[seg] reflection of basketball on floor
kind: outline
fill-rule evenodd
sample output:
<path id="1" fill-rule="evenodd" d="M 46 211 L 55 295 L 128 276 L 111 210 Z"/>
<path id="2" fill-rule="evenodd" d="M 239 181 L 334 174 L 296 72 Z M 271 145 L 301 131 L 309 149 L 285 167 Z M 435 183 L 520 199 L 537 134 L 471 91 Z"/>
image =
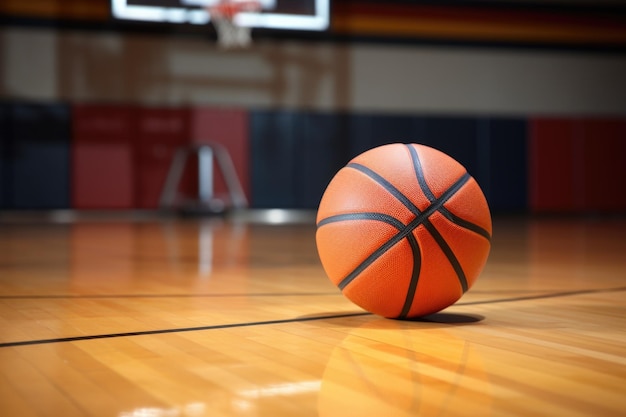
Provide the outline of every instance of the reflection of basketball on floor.
<path id="1" fill-rule="evenodd" d="M 490 249 L 491 219 L 487 202 L 479 186 L 460 163 L 442 152 L 424 145 L 395 143 L 368 150 L 355 158 L 337 173 L 327 187 L 319 205 L 316 240 L 319 256 L 329 278 L 353 302 L 366 310 L 385 317 L 402 319 L 422 316 L 442 310 L 455 302 L 472 286 L 485 264 Z"/>
<path id="2" fill-rule="evenodd" d="M 490 385 L 480 356 L 471 343 L 455 337 L 445 330 L 417 328 L 414 324 L 376 319 L 352 331 L 332 353 L 323 375 L 318 404 L 320 417 L 417 416 L 488 416 L 491 404 Z"/>

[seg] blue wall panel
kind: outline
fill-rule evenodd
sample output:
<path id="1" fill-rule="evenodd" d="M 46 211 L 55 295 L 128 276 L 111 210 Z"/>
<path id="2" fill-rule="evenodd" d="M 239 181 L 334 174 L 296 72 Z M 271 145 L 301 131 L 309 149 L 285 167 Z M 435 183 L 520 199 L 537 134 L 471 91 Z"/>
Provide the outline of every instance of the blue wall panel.
<path id="1" fill-rule="evenodd" d="M 435 148 L 449 155 L 461 163 L 468 171 L 472 176 L 477 177 L 479 169 L 479 163 L 477 119 L 473 117 L 456 117 L 434 116 L 426 116 L 419 125 L 419 130 L 417 134 L 419 138 L 418 142 Z"/>
<path id="2" fill-rule="evenodd" d="M 391 143 L 416 143 L 420 141 L 419 133 L 422 124 L 422 120 L 418 118 L 406 115 L 381 115 L 359 114 L 351 116 L 350 121 L 350 156 L 353 157 L 363 152 L 372 148 Z"/>
<path id="3" fill-rule="evenodd" d="M 250 118 L 251 128 L 252 172 L 252 206 L 260 208 L 316 208 L 329 181 L 334 175 L 348 160 L 348 119 L 340 114 L 276 111 L 253 111 Z"/>
<path id="4" fill-rule="evenodd" d="M 8 159 L 9 171 L 6 197 L 8 201 L 4 204 L 9 208 L 20 209 L 52 209 L 69 207 L 70 125 L 70 116 L 68 107 L 61 104 L 13 104 L 10 109 L 8 144 L 10 148 Z"/>
<path id="5" fill-rule="evenodd" d="M 487 198 L 493 211 L 521 211 L 527 209 L 527 129 L 525 119 L 507 118 L 362 114 L 257 111 L 252 113 L 251 122 L 252 152 L 252 183 L 253 207 L 316 208 L 323 191 L 336 172 L 355 156 L 369 149 L 389 143 L 420 143 L 441 150 L 459 161 L 479 183 Z"/>
<path id="6" fill-rule="evenodd" d="M 296 188 L 294 192 L 295 196 L 295 207 L 300 208 L 317 208 L 325 188 L 337 171 L 347 164 L 349 157 L 349 119 L 342 114 L 312 113 L 305 113 L 297 117 L 296 127 L 297 127 L 295 154 L 295 172 Z"/>
<path id="7" fill-rule="evenodd" d="M 0 103 L 0 209 L 6 208 L 8 200 L 7 197 L 8 169 L 8 139 L 9 135 L 8 116 L 8 106 L 4 103 Z"/>
<path id="8" fill-rule="evenodd" d="M 418 143 L 433 147 L 451 156 L 463 164 L 472 175 L 476 175 L 479 167 L 477 143 L 478 133 L 478 123 L 476 118 L 466 117 L 422 116 L 400 115 L 372 115 L 362 114 L 352 116 L 351 143 L 350 153 L 354 156 L 368 149 L 388 143 Z"/>
<path id="9" fill-rule="evenodd" d="M 256 208 L 287 208 L 296 206 L 296 199 L 294 191 L 296 187 L 294 154 L 297 144 L 295 138 L 299 136 L 296 130 L 297 113 L 289 111 L 253 111 L 250 115 L 251 165 L 251 178 L 252 190 L 251 205 Z"/>
<path id="10" fill-rule="evenodd" d="M 493 212 L 522 212 L 528 210 L 528 160 L 527 123 L 525 119 L 507 118 L 493 118 L 481 121 L 480 137 L 481 165 L 486 164 L 486 169 L 480 169 L 479 181 L 486 195 L 491 208 Z"/>

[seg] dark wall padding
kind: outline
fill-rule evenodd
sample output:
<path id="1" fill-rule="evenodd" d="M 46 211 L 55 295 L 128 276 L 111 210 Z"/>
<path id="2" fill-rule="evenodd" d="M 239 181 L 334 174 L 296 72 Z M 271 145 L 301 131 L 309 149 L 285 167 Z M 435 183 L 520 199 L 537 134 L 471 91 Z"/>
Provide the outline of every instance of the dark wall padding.
<path id="1" fill-rule="evenodd" d="M 270 208 L 274 207 L 291 208 L 296 207 L 295 194 L 296 183 L 294 174 L 296 169 L 295 161 L 296 147 L 296 113 L 287 111 L 280 112 L 266 111 L 257 111 L 252 114 L 250 119 L 251 129 L 251 144 L 252 206 L 260 208 Z"/>
<path id="2" fill-rule="evenodd" d="M 254 207 L 263 208 L 279 207 L 284 208 L 316 208 L 329 179 L 348 161 L 349 127 L 348 120 L 344 115 L 283 111 L 254 111 L 250 118 L 252 178 L 252 203 Z"/>
<path id="3" fill-rule="evenodd" d="M 1 102 L 0 110 L 0 209 L 113 209 L 156 208 L 158 196 L 174 150 L 180 145 L 207 140 L 221 142 L 230 150 L 253 208 L 285 208 L 316 209 L 329 180 L 353 157 L 369 149 L 388 143 L 419 143 L 434 147 L 456 158 L 480 184 L 493 212 L 572 213 L 626 213 L 626 117 L 515 117 L 389 114 L 271 110 L 229 110 L 205 108 L 144 108 L 132 105 L 99 105 L 77 104 L 70 107 L 61 103 Z"/>
<path id="4" fill-rule="evenodd" d="M 396 115 L 365 114 L 276 112 L 264 110 L 253 112 L 251 118 L 253 204 L 258 207 L 316 208 L 326 186 L 336 172 L 353 157 L 371 148 L 394 142 L 419 143 L 439 149 L 457 159 L 481 185 L 494 211 L 521 211 L 527 209 L 527 180 L 526 123 L 524 119 Z"/>
<path id="5" fill-rule="evenodd" d="M 70 112 L 68 106 L 61 104 L 46 104 L 14 103 L 5 107 L 5 119 L 3 131 L 2 181 L 3 207 L 11 209 L 61 209 L 70 207 L 69 173 L 70 163 Z"/>
<path id="6" fill-rule="evenodd" d="M 8 137 L 9 133 L 8 128 L 8 105 L 0 102 L 0 209 L 3 209 L 7 208 L 8 202 L 7 187 L 8 183 L 7 179 L 9 175 L 8 168 L 9 157 L 8 154 Z"/>
<path id="7" fill-rule="evenodd" d="M 528 167 L 527 120 L 520 118 L 484 118 L 479 120 L 477 149 L 478 161 L 476 176 L 488 200 L 491 210 L 495 212 L 525 212 L 528 208 Z"/>
<path id="8" fill-rule="evenodd" d="M 529 168 L 530 209 L 537 213 L 548 212 L 563 213 L 622 212 L 626 211 L 626 119 L 545 117 L 531 119 L 531 131 L 528 139 L 530 152 Z"/>

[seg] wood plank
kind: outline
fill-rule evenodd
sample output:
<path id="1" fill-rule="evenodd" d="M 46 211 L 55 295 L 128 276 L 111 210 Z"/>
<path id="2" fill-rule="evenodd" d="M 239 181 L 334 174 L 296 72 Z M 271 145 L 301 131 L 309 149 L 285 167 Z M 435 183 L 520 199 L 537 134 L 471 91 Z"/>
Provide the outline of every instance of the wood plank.
<path id="1" fill-rule="evenodd" d="M 622 416 L 626 411 L 623 387 L 626 380 L 626 308 L 623 302 L 626 241 L 626 220 L 619 218 L 495 218 L 491 257 L 476 285 L 455 305 L 435 315 L 412 321 L 388 320 L 362 311 L 343 297 L 325 276 L 316 254 L 313 224 L 276 226 L 213 220 L 85 221 L 63 224 L 35 223 L 0 223 L 0 414 L 15 416 L 87 415 L 92 416 L 220 416 L 253 415 L 292 416 L 377 415 Z"/>

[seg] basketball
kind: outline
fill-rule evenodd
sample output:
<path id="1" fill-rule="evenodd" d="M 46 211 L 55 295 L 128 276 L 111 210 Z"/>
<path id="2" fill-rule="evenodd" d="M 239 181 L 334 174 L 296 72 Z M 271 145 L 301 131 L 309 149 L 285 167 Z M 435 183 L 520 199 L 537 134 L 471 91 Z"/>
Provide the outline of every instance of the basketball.
<path id="1" fill-rule="evenodd" d="M 317 214 L 316 244 L 322 265 L 328 277 L 349 300 L 367 311 L 387 318 L 410 319 L 434 313 L 453 305 L 473 285 L 485 265 L 489 253 L 492 228 L 490 211 L 483 193 L 476 181 L 459 162 L 441 151 L 423 145 L 394 143 L 371 149 L 354 158 L 333 177 L 323 194 Z"/>

